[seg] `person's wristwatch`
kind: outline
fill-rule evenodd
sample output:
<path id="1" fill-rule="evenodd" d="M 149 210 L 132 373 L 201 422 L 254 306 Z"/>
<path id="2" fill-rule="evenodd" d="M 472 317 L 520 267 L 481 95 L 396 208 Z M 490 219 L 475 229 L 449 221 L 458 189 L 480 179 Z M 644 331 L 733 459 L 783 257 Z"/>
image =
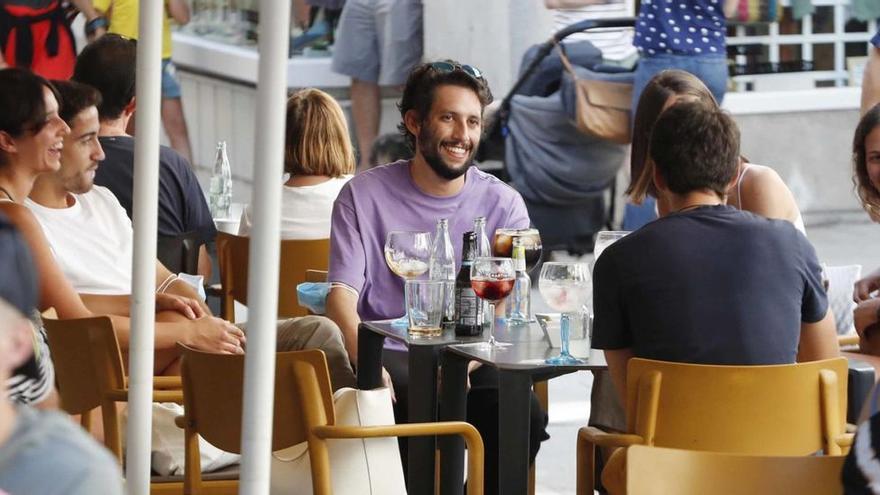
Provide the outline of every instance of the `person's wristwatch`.
<path id="1" fill-rule="evenodd" d="M 98 29 L 107 29 L 109 26 L 109 20 L 104 16 L 98 16 L 86 22 L 85 25 L 84 30 L 87 37 L 91 37 Z"/>

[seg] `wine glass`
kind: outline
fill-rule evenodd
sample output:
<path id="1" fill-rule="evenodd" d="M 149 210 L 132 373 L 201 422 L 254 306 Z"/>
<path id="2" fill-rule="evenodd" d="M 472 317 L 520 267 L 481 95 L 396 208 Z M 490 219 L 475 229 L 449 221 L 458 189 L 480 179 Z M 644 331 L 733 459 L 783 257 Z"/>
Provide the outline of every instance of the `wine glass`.
<path id="1" fill-rule="evenodd" d="M 559 355 L 545 360 L 547 364 L 566 365 L 580 364 L 584 362 L 572 356 L 569 351 L 570 329 L 570 314 L 580 310 L 589 300 L 591 279 L 588 266 L 582 263 L 566 262 L 546 262 L 542 267 L 539 279 L 539 291 L 542 297 L 551 308 L 561 313 L 561 349 Z"/>
<path id="2" fill-rule="evenodd" d="M 416 231 L 392 231 L 387 234 L 384 249 L 385 260 L 391 271 L 405 280 L 414 280 L 428 271 L 431 243 L 431 236 L 428 232 Z M 406 328 L 409 324 L 408 315 L 405 308 L 404 316 L 392 321 L 393 326 Z"/>
<path id="3" fill-rule="evenodd" d="M 595 240 L 593 254 L 594 252 L 594 263 L 605 249 L 612 244 L 630 233 L 630 231 L 599 231 Z"/>
<path id="4" fill-rule="evenodd" d="M 495 340 L 494 333 L 494 322 L 495 304 L 505 299 L 514 288 L 515 272 L 512 258 L 490 257 L 477 257 L 471 267 L 471 285 L 478 297 L 483 300 L 489 302 L 488 309 L 490 318 L 489 331 L 489 341 L 480 345 L 482 349 L 488 350 L 509 345 L 508 343 L 500 343 Z"/>
<path id="5" fill-rule="evenodd" d="M 526 266 L 527 272 L 530 272 L 537 264 L 540 260 L 542 252 L 542 243 L 539 231 L 533 228 L 523 229 L 501 228 L 495 230 L 493 244 L 493 252 L 494 256 L 503 257 L 512 257 L 513 238 L 519 238 L 522 246 L 525 248 Z"/>

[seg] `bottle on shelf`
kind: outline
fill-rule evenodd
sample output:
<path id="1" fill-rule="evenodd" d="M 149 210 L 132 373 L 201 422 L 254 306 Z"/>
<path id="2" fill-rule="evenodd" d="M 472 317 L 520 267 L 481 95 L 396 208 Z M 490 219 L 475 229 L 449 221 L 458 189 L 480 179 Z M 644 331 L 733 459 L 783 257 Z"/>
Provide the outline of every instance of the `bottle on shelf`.
<path id="1" fill-rule="evenodd" d="M 451 326 L 454 321 L 454 292 L 456 276 L 454 252 L 449 233 L 447 219 L 443 218 L 437 221 L 436 230 L 434 235 L 429 264 L 429 280 L 442 280 L 447 282 L 446 287 L 443 320 L 443 326 Z"/>
<path id="2" fill-rule="evenodd" d="M 508 324 L 513 325 L 521 325 L 528 324 L 531 318 L 530 309 L 530 298 L 531 282 L 528 274 L 526 270 L 525 251 L 525 246 L 520 238 L 513 238 L 512 256 L 516 273 L 514 288 L 511 296 L 507 298 L 506 315 Z"/>
<path id="3" fill-rule="evenodd" d="M 477 298 L 476 294 L 471 284 L 470 272 L 476 253 L 476 236 L 474 231 L 463 233 L 462 248 L 462 264 L 455 281 L 455 289 L 454 294 L 455 332 L 456 336 L 480 336 L 482 332 L 482 309 L 481 300 Z"/>
<path id="4" fill-rule="evenodd" d="M 232 181 L 230 164 L 227 153 L 226 141 L 219 141 L 217 147 L 213 171 L 210 181 L 209 194 L 209 205 L 212 217 L 216 219 L 227 219 L 229 216 L 229 211 L 232 198 Z"/>
<path id="5" fill-rule="evenodd" d="M 475 253 L 475 257 L 490 257 L 493 255 L 490 242 L 486 233 L 486 218 L 483 216 L 479 216 L 474 219 L 474 230 L 476 242 Z M 481 311 L 483 317 L 482 324 L 487 326 L 491 323 L 490 319 L 494 317 L 489 310 L 491 304 L 483 300 L 481 303 L 482 306 Z"/>

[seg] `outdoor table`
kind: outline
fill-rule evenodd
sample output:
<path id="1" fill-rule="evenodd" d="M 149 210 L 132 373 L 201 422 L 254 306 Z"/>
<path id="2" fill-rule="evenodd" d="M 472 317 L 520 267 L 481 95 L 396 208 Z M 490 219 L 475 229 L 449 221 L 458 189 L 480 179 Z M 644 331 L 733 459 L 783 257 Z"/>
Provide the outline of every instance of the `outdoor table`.
<path id="1" fill-rule="evenodd" d="M 446 330 L 438 337 L 411 337 L 406 328 L 392 326 L 389 320 L 370 322 L 363 322 L 359 325 L 358 338 L 358 353 L 357 384 L 359 389 L 367 390 L 384 386 L 381 375 L 382 363 L 382 350 L 386 337 L 401 343 L 408 348 L 409 378 L 408 417 L 410 422 L 432 422 L 437 420 L 437 382 L 439 354 L 441 349 L 452 344 L 483 341 L 483 337 L 456 337 L 452 329 Z M 435 437 L 409 437 L 408 450 L 407 475 L 408 493 L 433 493 L 435 470 L 434 456 L 436 445 Z"/>
<path id="2" fill-rule="evenodd" d="M 499 493 L 506 495 L 527 493 L 529 464 L 529 431 L 530 395 L 532 383 L 581 370 L 605 370 L 607 366 L 602 351 L 592 350 L 584 365 L 548 365 L 543 360 L 558 354 L 559 349 L 550 347 L 537 323 L 533 323 L 529 326 L 508 328 L 501 323 L 496 325 L 496 338 L 503 342 L 514 342 L 511 346 L 488 350 L 472 345 L 450 345 L 445 347 L 441 357 L 442 370 L 439 420 L 444 421 L 464 420 L 466 415 L 466 379 L 468 362 L 474 360 L 497 369 L 499 377 L 499 399 L 498 418 L 499 440 Z M 459 437 L 449 436 L 439 438 L 441 457 L 441 493 L 460 495 L 463 490 L 464 443 Z"/>

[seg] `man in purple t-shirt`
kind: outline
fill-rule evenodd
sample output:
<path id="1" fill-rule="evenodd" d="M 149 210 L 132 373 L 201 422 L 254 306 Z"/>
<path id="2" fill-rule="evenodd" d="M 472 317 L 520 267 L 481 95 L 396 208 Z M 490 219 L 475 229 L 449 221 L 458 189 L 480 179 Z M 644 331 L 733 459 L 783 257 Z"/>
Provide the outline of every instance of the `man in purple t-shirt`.
<path id="1" fill-rule="evenodd" d="M 357 328 L 360 321 L 394 318 L 404 313 L 403 281 L 391 272 L 384 261 L 384 245 L 387 232 L 394 230 L 433 231 L 438 218 L 447 218 L 457 260 L 460 266 L 462 233 L 473 229 L 474 217 L 487 217 L 487 233 L 501 227 L 524 228 L 529 227 L 529 217 L 521 196 L 511 187 L 471 165 L 481 137 L 483 109 L 492 99 L 487 83 L 476 68 L 449 61 L 419 65 L 409 75 L 400 104 L 402 123 L 398 126 L 414 152 L 414 158 L 377 167 L 358 175 L 343 187 L 333 207 L 329 277 L 332 287 L 327 302 L 327 314 L 342 330 L 351 362 L 357 364 Z M 472 388 L 468 398 L 469 419 L 483 433 L 487 453 L 498 452 L 490 443 L 497 438 L 497 384 L 497 377 L 491 369 L 481 368 L 471 373 Z M 386 349 L 383 360 L 390 372 L 383 370 L 383 378 L 397 396 L 396 412 L 398 421 L 405 421 L 407 375 L 405 350 Z M 546 416 L 533 400 L 532 460 L 544 435 Z M 487 457 L 486 480 L 498 480 L 490 472 L 491 459 Z"/>

